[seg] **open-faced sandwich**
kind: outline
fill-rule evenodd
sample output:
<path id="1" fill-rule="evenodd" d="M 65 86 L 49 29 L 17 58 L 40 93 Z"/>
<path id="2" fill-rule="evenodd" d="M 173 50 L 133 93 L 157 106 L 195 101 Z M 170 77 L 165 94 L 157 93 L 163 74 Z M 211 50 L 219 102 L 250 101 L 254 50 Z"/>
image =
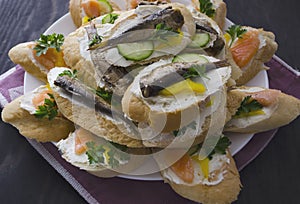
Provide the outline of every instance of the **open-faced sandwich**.
<path id="1" fill-rule="evenodd" d="M 227 114 L 232 116 L 232 118 L 226 125 L 224 130 L 227 131 L 245 133 L 254 133 L 261 132 L 277 128 L 285 125 L 289 123 L 300 115 L 300 100 L 292 96 L 282 93 L 280 90 L 268 89 L 257 87 L 237 87 L 230 90 L 227 97 L 229 114 Z"/>
<path id="2" fill-rule="evenodd" d="M 273 33 L 269 32 L 263 30 L 245 26 L 233 25 L 226 31 L 225 37 L 227 42 L 229 55 L 226 55 L 230 58 L 232 57 L 231 61 L 233 66 L 238 66 L 242 72 L 241 76 L 236 79 L 237 85 L 244 85 L 253 78 L 261 71 L 268 68 L 263 64 L 270 60 L 276 51 L 278 46 L 275 40 L 275 36 Z"/>
<path id="3" fill-rule="evenodd" d="M 120 9 L 120 8 L 114 1 L 110 0 L 70 0 L 69 4 L 69 8 L 70 14 L 74 23 L 77 27 L 79 27 L 83 24 L 88 23 L 89 20 L 103 15 L 108 14 L 107 16 L 108 20 L 114 18 L 114 14 L 112 14 L 112 12 L 121 10 Z"/>
<path id="4" fill-rule="evenodd" d="M 130 148 L 116 143 L 110 142 L 100 137 L 95 135 L 88 131 L 80 127 L 78 127 L 75 132 L 70 133 L 70 134 L 67 138 L 60 141 L 56 144 L 64 159 L 73 165 L 89 172 L 100 177 L 112 177 L 121 174 L 129 174 L 135 169 L 139 167 L 143 164 L 145 157 L 140 155 L 146 155 L 151 153 L 151 149 L 141 148 Z"/>
<path id="5" fill-rule="evenodd" d="M 61 47 L 64 41 L 64 36 L 61 34 L 54 34 L 48 35 L 44 35 L 42 34 L 38 40 L 34 42 L 21 43 L 13 47 L 9 52 L 9 56 L 12 61 L 16 64 L 21 65 L 25 70 L 25 71 L 29 73 L 38 79 L 46 83 L 47 83 L 47 72 L 54 67 L 61 67 L 66 66 L 63 57 L 63 53 Z"/>
<path id="6" fill-rule="evenodd" d="M 70 121 L 63 117 L 58 108 L 53 96 L 53 93 L 49 87 L 44 85 L 16 99 L 10 103 L 5 106 L 2 112 L 2 117 L 3 121 L 11 124 L 16 127 L 23 136 L 42 142 L 52 141 L 56 142 L 67 137 L 70 132 L 74 130 L 74 124 Z"/>
<path id="7" fill-rule="evenodd" d="M 205 204 L 212 204 L 221 203 L 219 204 L 231 203 L 237 199 L 241 186 L 239 174 L 234 161 L 228 149 L 227 149 L 230 144 L 229 138 L 224 137 L 220 137 L 214 149 L 210 154 L 203 156 L 200 154 L 201 145 L 191 147 L 187 153 L 176 162 L 168 168 L 162 171 L 161 174 L 165 182 L 169 184 L 175 192 L 184 197 L 193 201 Z"/>

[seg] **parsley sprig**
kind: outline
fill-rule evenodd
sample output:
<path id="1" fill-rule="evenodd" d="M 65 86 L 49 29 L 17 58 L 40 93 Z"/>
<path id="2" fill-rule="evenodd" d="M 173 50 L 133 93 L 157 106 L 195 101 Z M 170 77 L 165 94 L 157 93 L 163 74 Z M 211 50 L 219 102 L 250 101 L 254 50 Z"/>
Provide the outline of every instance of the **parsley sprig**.
<path id="1" fill-rule="evenodd" d="M 200 8 L 200 12 L 204 13 L 205 14 L 209 17 L 213 17 L 214 16 L 216 11 L 215 10 L 214 8 L 213 10 L 213 5 L 211 1 L 209 0 L 199 0 Z"/>
<path id="2" fill-rule="evenodd" d="M 88 44 L 90 48 L 96 45 L 101 43 L 102 41 L 102 36 L 100 36 L 100 35 L 96 33 L 89 41 L 89 44 Z"/>
<path id="3" fill-rule="evenodd" d="M 32 49 L 36 50 L 36 55 L 39 56 L 43 54 L 46 54 L 48 49 L 51 48 L 55 48 L 57 52 L 59 52 L 64 41 L 64 37 L 62 34 L 58 34 L 54 33 L 50 35 L 47 35 L 41 34 L 40 38 L 35 42 L 37 43 L 36 46 Z"/>
<path id="4" fill-rule="evenodd" d="M 228 148 L 231 144 L 231 142 L 229 138 L 223 135 L 221 135 L 216 145 L 209 155 L 206 157 L 210 159 L 210 160 L 212 159 L 214 154 L 226 154 L 226 152 Z M 200 144 L 193 146 L 189 149 L 188 153 L 191 157 L 192 156 L 197 153 L 201 149 L 202 145 L 203 144 Z"/>
<path id="5" fill-rule="evenodd" d="M 100 145 L 96 145 L 96 143 L 92 141 L 93 142 L 88 142 L 86 143 L 87 149 L 88 149 L 86 153 L 90 164 L 103 164 L 107 162 L 107 163 L 111 168 L 115 168 L 119 166 L 120 165 L 120 161 L 125 161 L 130 159 L 130 157 L 127 153 L 120 150 L 117 150 L 117 148 L 115 145 L 107 143 L 107 144 Z"/>
<path id="6" fill-rule="evenodd" d="M 179 32 L 177 31 L 175 31 L 171 28 L 166 26 L 166 24 L 162 23 L 160 23 L 156 25 L 155 30 L 154 36 L 150 39 L 152 40 L 156 40 L 165 41 L 163 42 L 167 41 L 167 37 L 175 36 L 178 35 Z"/>
<path id="7" fill-rule="evenodd" d="M 237 111 L 234 117 L 247 116 L 250 112 L 260 110 L 263 108 L 263 104 L 262 106 L 258 101 L 254 99 L 250 96 L 246 96 L 243 101 L 242 101 L 240 106 Z"/>
<path id="8" fill-rule="evenodd" d="M 58 108 L 56 102 L 55 103 L 53 94 L 48 93 L 48 96 L 51 98 L 49 99 L 46 98 L 44 101 L 44 105 L 38 106 L 38 108 L 34 114 L 37 118 L 48 118 L 50 120 L 54 119 L 57 116 L 58 112 Z"/>
<path id="9" fill-rule="evenodd" d="M 222 135 L 216 145 L 214 149 L 208 156 L 208 158 L 211 160 L 212 159 L 214 154 L 224 154 L 222 155 L 226 154 L 226 151 L 231 144 L 231 142 L 228 137 L 226 137 Z"/>
<path id="10" fill-rule="evenodd" d="M 77 78 L 77 74 L 78 72 L 76 69 L 72 71 L 70 70 L 64 70 L 61 74 L 60 72 L 59 76 L 66 76 L 64 75 L 68 76 L 73 79 L 73 78 Z"/>
<path id="11" fill-rule="evenodd" d="M 234 41 L 238 38 L 242 38 L 243 34 L 244 34 L 248 31 L 245 29 L 241 27 L 243 26 L 237 25 L 233 25 L 227 29 L 226 32 L 227 33 L 229 34 L 231 38 L 231 42 L 229 46 L 230 48 L 233 45 Z"/>
<path id="12" fill-rule="evenodd" d="M 194 65 L 190 67 L 187 71 L 187 72 L 183 74 L 183 78 L 186 79 L 196 77 L 203 77 L 208 79 L 206 75 L 206 69 L 205 65 Z"/>

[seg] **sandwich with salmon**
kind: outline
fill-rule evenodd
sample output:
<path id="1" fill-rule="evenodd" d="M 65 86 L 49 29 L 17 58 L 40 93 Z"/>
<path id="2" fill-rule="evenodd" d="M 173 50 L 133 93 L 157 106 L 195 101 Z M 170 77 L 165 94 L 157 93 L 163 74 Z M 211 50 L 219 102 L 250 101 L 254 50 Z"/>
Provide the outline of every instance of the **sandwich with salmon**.
<path id="1" fill-rule="evenodd" d="M 66 161 L 79 168 L 99 177 L 113 177 L 122 174 L 131 174 L 133 170 L 134 170 L 142 165 L 146 156 L 143 156 L 151 153 L 150 149 L 142 148 L 129 148 L 123 145 L 107 141 L 101 137 L 97 136 L 86 130 L 81 127 L 77 127 L 75 131 L 70 133 L 68 137 L 57 142 L 56 145 L 62 156 Z"/>
<path id="2" fill-rule="evenodd" d="M 80 27 L 82 25 L 88 23 L 89 20 L 100 16 L 106 14 L 108 14 L 107 20 L 114 18 L 114 14 L 111 14 L 115 11 L 119 11 L 120 7 L 114 1 L 110 0 L 70 0 L 69 5 L 69 11 L 72 19 L 76 27 Z"/>
<path id="3" fill-rule="evenodd" d="M 58 108 L 53 96 L 52 92 L 48 86 L 43 85 L 32 91 L 16 99 L 10 103 L 5 106 L 2 112 L 2 120 L 13 125 L 19 130 L 20 134 L 28 138 L 36 140 L 42 142 L 49 142 L 51 141 L 56 142 L 67 137 L 70 132 L 74 130 L 74 124 L 70 121 L 63 117 Z"/>
<path id="4" fill-rule="evenodd" d="M 47 74 L 52 67 L 56 67 L 66 66 L 65 62 L 63 58 L 63 53 L 61 47 L 64 41 L 64 37 L 62 34 L 58 34 L 54 33 L 55 34 L 46 35 L 42 34 L 39 39 L 33 42 L 29 42 L 21 43 L 11 48 L 8 54 L 10 58 L 14 63 L 22 66 L 25 70 L 25 71 L 41 81 L 47 84 Z"/>
<path id="5" fill-rule="evenodd" d="M 254 133 L 261 132 L 277 128 L 288 124 L 300 115 L 300 100 L 292 96 L 285 94 L 278 90 L 262 88 L 258 87 L 237 87 L 229 90 L 227 97 L 228 105 L 228 115 L 231 115 L 231 120 L 227 122 L 225 126 L 224 131 L 244 133 Z"/>
<path id="6" fill-rule="evenodd" d="M 250 27 L 235 25 L 233 25 L 226 30 L 225 38 L 227 42 L 228 50 L 229 54 L 227 56 L 229 61 L 231 62 L 232 66 L 236 66 L 242 71 L 241 75 L 236 80 L 236 85 L 243 85 L 245 84 L 257 75 L 260 71 L 268 69 L 264 64 L 270 60 L 276 51 L 278 46 L 275 40 L 275 35 L 271 32 L 264 31 L 263 29 L 258 29 Z"/>
<path id="7" fill-rule="evenodd" d="M 174 191 L 180 195 L 190 200 L 204 204 L 227 203 L 231 203 L 236 200 L 241 189 L 241 184 L 238 171 L 235 163 L 228 149 L 231 141 L 226 137 L 221 136 L 218 140 L 216 145 L 210 153 L 203 155 L 202 146 L 198 145 L 191 147 L 188 152 L 168 168 L 162 170 L 161 174 L 165 182 L 169 184 Z"/>

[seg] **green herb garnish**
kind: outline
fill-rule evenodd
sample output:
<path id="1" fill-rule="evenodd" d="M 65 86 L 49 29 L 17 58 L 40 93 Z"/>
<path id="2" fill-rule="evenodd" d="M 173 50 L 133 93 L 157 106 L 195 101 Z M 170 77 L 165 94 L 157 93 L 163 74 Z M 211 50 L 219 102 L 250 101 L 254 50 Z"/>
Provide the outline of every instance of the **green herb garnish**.
<path id="1" fill-rule="evenodd" d="M 209 79 L 206 75 L 206 69 L 205 65 L 192 65 L 187 71 L 187 72 L 183 74 L 183 78 L 186 79 L 196 77 L 203 77 Z"/>
<path id="2" fill-rule="evenodd" d="M 242 28 L 242 26 L 238 25 L 233 25 L 227 29 L 226 32 L 227 33 L 229 34 L 231 38 L 231 42 L 229 46 L 230 48 L 234 42 L 237 38 L 242 38 L 243 34 L 244 34 L 248 31 L 247 30 Z"/>
<path id="3" fill-rule="evenodd" d="M 226 137 L 222 135 L 216 145 L 213 151 L 209 154 L 208 158 L 211 160 L 214 154 L 224 154 L 222 155 L 226 154 L 226 151 L 231 144 L 231 142 L 228 137 Z"/>
<path id="4" fill-rule="evenodd" d="M 125 152 L 120 151 L 116 149 L 115 145 L 112 145 L 108 143 L 104 145 L 96 145 L 95 142 L 87 142 L 86 144 L 87 148 L 87 152 L 86 152 L 90 164 L 102 164 L 107 163 L 111 168 L 115 168 L 119 166 L 120 165 L 120 161 L 124 161 L 129 160 L 130 156 Z"/>
<path id="5" fill-rule="evenodd" d="M 64 75 L 68 76 L 73 79 L 73 78 L 77 78 L 77 74 L 78 72 L 79 71 L 75 70 L 73 72 L 69 70 L 64 70 L 63 72 L 58 75 L 61 76 L 66 76 Z"/>
<path id="6" fill-rule="evenodd" d="M 155 33 L 153 37 L 150 39 L 154 40 L 167 41 L 167 37 L 174 36 L 178 35 L 179 32 L 178 31 L 174 31 L 172 28 L 168 27 L 163 23 L 160 23 L 156 25 L 155 29 Z"/>
<path id="7" fill-rule="evenodd" d="M 36 46 L 32 49 L 36 50 L 36 55 L 39 56 L 46 53 L 49 48 L 55 48 L 57 52 L 59 52 L 64 41 L 64 36 L 61 34 L 57 34 L 56 33 L 49 35 L 45 35 L 41 34 L 40 38 L 35 42 L 37 43 Z"/>
<path id="8" fill-rule="evenodd" d="M 215 10 L 214 8 L 213 10 L 213 5 L 211 1 L 209 0 L 199 0 L 200 8 L 200 12 L 204 13 L 205 14 L 209 17 L 213 17 L 216 11 Z"/>
<path id="9" fill-rule="evenodd" d="M 102 41 L 102 36 L 101 36 L 96 33 L 90 40 L 88 45 L 90 46 L 88 47 L 93 47 L 93 46 L 101 43 Z"/>
<path id="10" fill-rule="evenodd" d="M 57 116 L 58 112 L 58 108 L 56 102 L 54 100 L 54 96 L 52 94 L 48 93 L 48 97 L 49 95 L 50 99 L 45 99 L 44 101 L 44 105 L 38 106 L 38 108 L 34 114 L 37 118 L 48 118 L 50 120 L 54 119 Z"/>
<path id="11" fill-rule="evenodd" d="M 254 99 L 250 96 L 246 96 L 242 102 L 235 115 L 234 116 L 234 117 L 247 116 L 250 112 L 260 110 L 263 108 L 263 104 L 262 106 L 258 101 Z"/>
<path id="12" fill-rule="evenodd" d="M 115 20 L 118 20 L 116 19 L 120 16 L 118 14 L 110 13 L 106 15 L 105 15 L 102 20 L 102 24 L 111 23 L 109 24 L 114 24 Z"/>
<path id="13" fill-rule="evenodd" d="M 105 100 L 106 102 L 111 103 L 113 93 L 112 95 L 112 93 L 107 91 L 103 88 L 98 87 L 95 91 L 96 95 L 97 95 Z"/>

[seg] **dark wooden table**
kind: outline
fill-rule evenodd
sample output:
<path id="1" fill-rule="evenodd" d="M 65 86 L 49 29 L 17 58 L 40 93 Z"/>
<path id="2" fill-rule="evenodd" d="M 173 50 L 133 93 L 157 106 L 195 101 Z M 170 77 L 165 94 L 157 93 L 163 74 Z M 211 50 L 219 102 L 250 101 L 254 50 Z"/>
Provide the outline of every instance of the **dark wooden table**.
<path id="1" fill-rule="evenodd" d="M 79 195 L 27 142 L 23 137 L 18 134 L 17 130 L 1 121 L 0 126 L 0 203 L 86 203 Z M 276 136 L 262 153 L 249 165 L 241 173 L 241 179 L 244 186 L 239 197 L 238 204 L 267 203 L 277 204 L 287 203 L 291 204 L 299 203 L 300 183 L 300 117 L 291 124 L 280 129 Z M 277 55 L 295 68 L 300 66 L 300 37 L 300 27 L 299 0 L 282 1 L 278 0 L 254 0 L 250 1 L 242 0 L 226 1 L 228 5 L 228 17 L 237 24 L 249 25 L 257 27 L 262 27 L 275 33 L 280 46 Z M 0 19 L 1 25 L 0 40 L 1 44 L 0 55 L 0 74 L 14 66 L 7 56 L 8 50 L 13 46 L 21 42 L 34 40 L 54 22 L 64 14 L 68 12 L 68 0 L 41 0 L 37 1 L 31 0 L 0 0 Z"/>

